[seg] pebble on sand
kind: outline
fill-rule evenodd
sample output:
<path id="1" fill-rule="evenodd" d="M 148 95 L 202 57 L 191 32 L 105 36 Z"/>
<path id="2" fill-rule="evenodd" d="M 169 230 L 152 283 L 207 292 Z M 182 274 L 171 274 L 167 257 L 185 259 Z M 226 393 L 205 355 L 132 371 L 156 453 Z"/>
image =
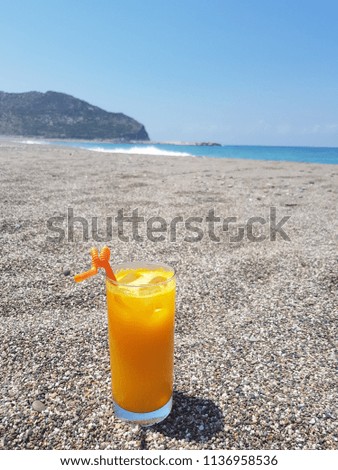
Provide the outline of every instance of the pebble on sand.
<path id="1" fill-rule="evenodd" d="M 33 411 L 34 410 L 40 412 L 44 411 L 46 409 L 46 405 L 44 405 L 41 401 L 37 400 L 35 400 L 32 404 Z"/>

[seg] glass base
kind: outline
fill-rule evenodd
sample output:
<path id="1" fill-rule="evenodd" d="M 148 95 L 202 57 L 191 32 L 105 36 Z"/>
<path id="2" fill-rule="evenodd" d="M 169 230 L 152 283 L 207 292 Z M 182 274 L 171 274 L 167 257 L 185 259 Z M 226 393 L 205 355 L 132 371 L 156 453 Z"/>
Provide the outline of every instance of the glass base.
<path id="1" fill-rule="evenodd" d="M 150 426 L 160 422 L 164 420 L 169 414 L 171 410 L 172 406 L 172 396 L 169 401 L 165 405 L 159 409 L 151 412 L 140 413 L 132 412 L 126 410 L 122 408 L 114 402 L 114 413 L 116 417 L 121 420 L 130 422 L 134 424 L 138 424 L 142 426 Z"/>

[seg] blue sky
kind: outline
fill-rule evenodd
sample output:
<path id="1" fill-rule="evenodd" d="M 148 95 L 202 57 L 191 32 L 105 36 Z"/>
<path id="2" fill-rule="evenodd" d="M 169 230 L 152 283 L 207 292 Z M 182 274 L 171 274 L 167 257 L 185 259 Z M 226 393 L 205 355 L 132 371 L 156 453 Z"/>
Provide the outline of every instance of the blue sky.
<path id="1" fill-rule="evenodd" d="M 123 112 L 144 123 L 152 140 L 183 141 L 216 141 L 227 144 L 338 146 L 338 0 L 72 0 L 2 0 L 0 8 L 0 90 L 11 92 L 56 90 L 71 94 L 112 112 Z"/>

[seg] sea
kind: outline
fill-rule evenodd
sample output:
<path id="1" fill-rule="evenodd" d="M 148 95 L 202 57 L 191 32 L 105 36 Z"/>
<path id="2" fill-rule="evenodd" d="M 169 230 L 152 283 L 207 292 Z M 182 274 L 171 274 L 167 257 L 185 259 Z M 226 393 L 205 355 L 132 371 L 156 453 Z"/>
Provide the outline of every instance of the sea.
<path id="1" fill-rule="evenodd" d="M 90 141 L 66 141 L 55 141 L 47 142 L 53 145 L 81 148 L 91 150 L 95 152 L 100 152 L 126 154 L 139 154 L 164 156 L 186 156 L 237 159 L 269 160 L 274 161 L 299 162 L 327 164 L 338 164 L 338 148 L 332 147 L 299 147 L 277 146 L 256 146 L 230 145 L 214 146 L 200 145 L 157 143 L 107 143 Z"/>

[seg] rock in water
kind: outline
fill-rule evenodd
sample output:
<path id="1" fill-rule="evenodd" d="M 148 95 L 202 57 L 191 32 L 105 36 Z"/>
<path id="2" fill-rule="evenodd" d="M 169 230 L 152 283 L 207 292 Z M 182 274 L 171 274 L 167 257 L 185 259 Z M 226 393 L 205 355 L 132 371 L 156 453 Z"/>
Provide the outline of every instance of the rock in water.
<path id="1" fill-rule="evenodd" d="M 67 94 L 51 91 L 46 92 L 6 93 L 0 91 L 0 135 L 11 135 L 65 139 L 69 138 L 86 139 L 115 139 L 124 141 L 135 140 L 149 140 L 149 137 L 143 125 L 132 118 L 120 113 L 109 112 Z"/>

